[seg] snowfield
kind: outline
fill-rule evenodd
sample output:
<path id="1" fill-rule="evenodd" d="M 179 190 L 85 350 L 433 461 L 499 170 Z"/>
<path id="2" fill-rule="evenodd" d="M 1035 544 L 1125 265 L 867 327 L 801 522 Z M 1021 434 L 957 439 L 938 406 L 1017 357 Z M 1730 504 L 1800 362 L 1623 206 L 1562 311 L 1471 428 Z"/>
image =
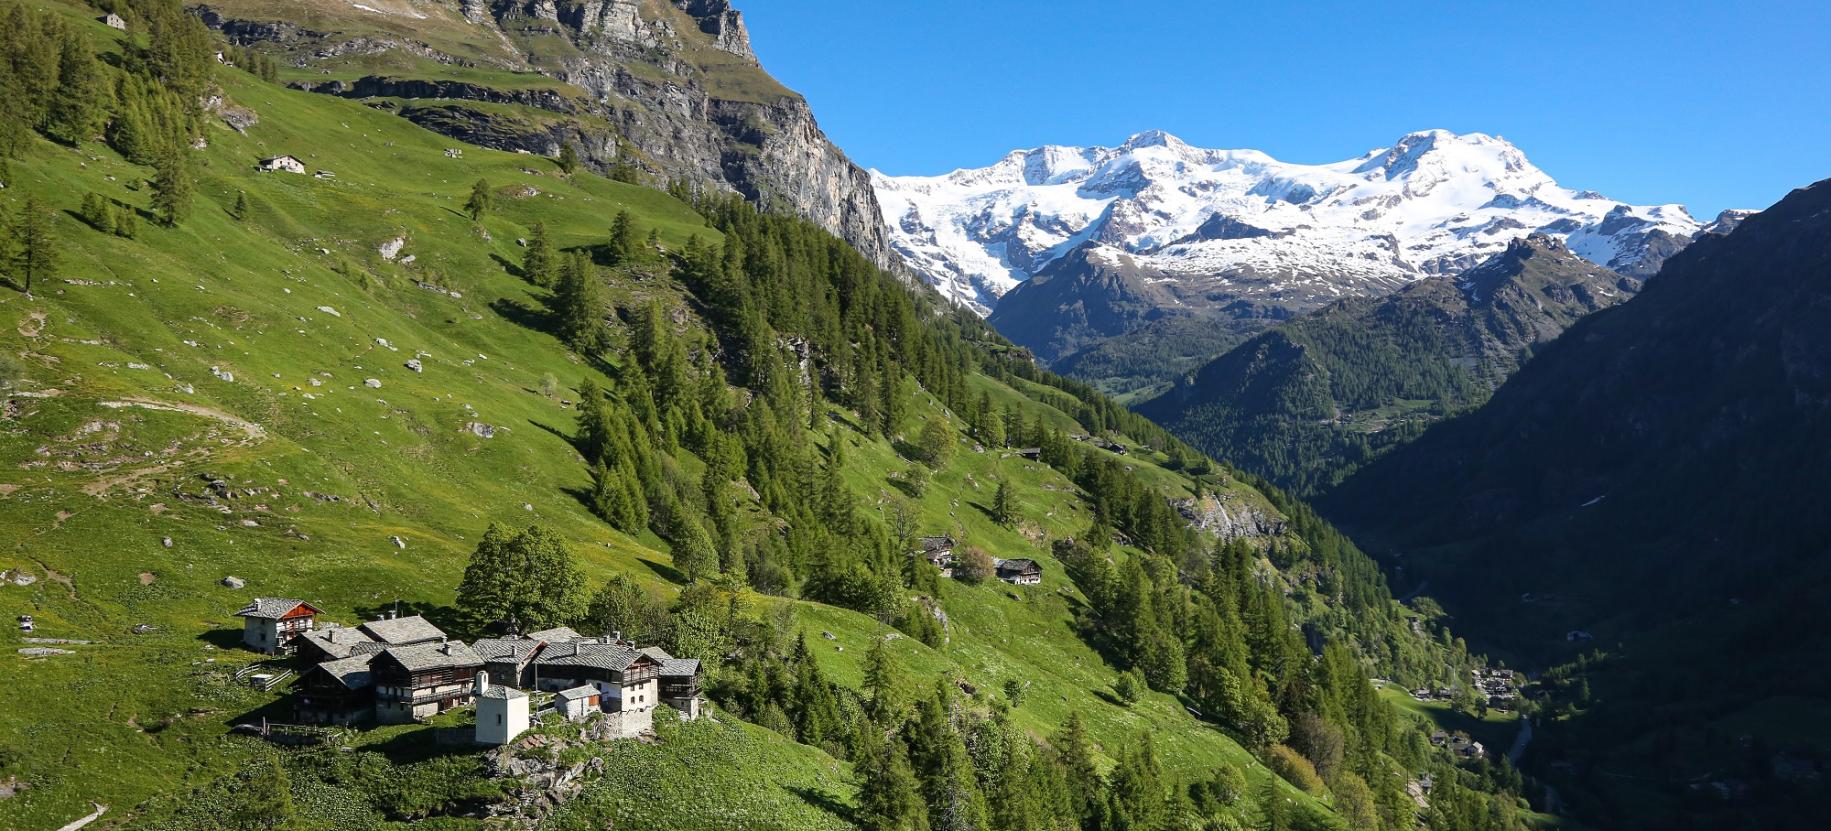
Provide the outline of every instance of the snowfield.
<path id="1" fill-rule="evenodd" d="M 1141 133 L 1115 148 L 1045 147 L 1014 152 L 989 167 L 930 177 L 893 177 L 871 172 L 894 246 L 917 271 L 951 298 L 986 314 L 1003 294 L 1068 252 L 1086 244 L 1111 249 L 1176 279 L 1277 284 L 1316 297 L 1383 293 L 1425 276 L 1467 269 L 1533 231 L 1549 233 L 1592 262 L 1644 277 L 1700 230 L 1700 223 L 1678 205 L 1631 206 L 1591 192 L 1562 188 L 1505 139 L 1435 130 L 1408 134 L 1394 144 L 1336 164 L 1288 164 L 1256 150 L 1197 149 L 1161 131 Z"/>

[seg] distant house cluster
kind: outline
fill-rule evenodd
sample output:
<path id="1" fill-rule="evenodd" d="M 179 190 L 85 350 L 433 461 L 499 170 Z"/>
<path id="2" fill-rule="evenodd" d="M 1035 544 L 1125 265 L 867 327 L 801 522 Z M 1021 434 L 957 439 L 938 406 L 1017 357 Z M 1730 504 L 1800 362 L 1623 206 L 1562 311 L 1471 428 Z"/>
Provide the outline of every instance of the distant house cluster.
<path id="1" fill-rule="evenodd" d="M 317 622 L 318 608 L 297 599 L 257 598 L 236 614 L 244 619 L 244 645 L 263 654 L 296 655 L 305 665 L 293 704 L 298 721 L 313 724 L 408 723 L 474 703 L 478 709 L 478 741 L 502 745 L 527 728 L 530 693 L 554 693 L 554 711 L 572 721 L 603 714 L 617 718 L 616 736 L 635 736 L 651 729 L 653 708 L 665 703 L 690 720 L 702 714 L 701 666 L 697 660 L 676 658 L 657 646 L 640 647 L 617 636 L 588 637 L 566 627 L 467 643 L 452 639 L 422 616 L 386 617 L 351 627 Z"/>
<path id="2" fill-rule="evenodd" d="M 939 569 L 944 577 L 954 577 L 956 560 L 954 553 L 957 543 L 951 536 L 929 536 L 918 539 L 918 548 L 914 553 Z M 1037 585 L 1041 583 L 1042 572 L 1041 565 L 1031 558 L 993 559 L 994 574 L 999 580 L 1016 585 Z"/>
<path id="3" fill-rule="evenodd" d="M 1482 743 L 1460 733 L 1453 735 L 1445 731 L 1438 730 L 1432 734 L 1430 740 L 1433 746 L 1447 748 L 1458 757 L 1471 759 L 1480 758 L 1486 755 L 1486 748 Z"/>
<path id="4" fill-rule="evenodd" d="M 1483 696 L 1492 704 L 1502 709 L 1509 709 L 1512 702 L 1519 697 L 1515 673 L 1511 670 L 1481 667 L 1470 670 L 1474 687 L 1478 694 Z"/>

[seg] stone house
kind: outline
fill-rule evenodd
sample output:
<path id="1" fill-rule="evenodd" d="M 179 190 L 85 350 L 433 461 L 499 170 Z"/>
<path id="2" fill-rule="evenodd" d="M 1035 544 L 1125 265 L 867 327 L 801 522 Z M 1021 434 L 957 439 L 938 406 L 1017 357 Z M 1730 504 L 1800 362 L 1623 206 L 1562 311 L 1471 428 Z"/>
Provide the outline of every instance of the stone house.
<path id="1" fill-rule="evenodd" d="M 306 168 L 300 160 L 290 155 L 279 156 L 261 159 L 256 168 L 262 172 L 284 172 L 302 175 L 306 174 Z"/>
<path id="2" fill-rule="evenodd" d="M 123 31 L 127 31 L 127 24 L 124 18 L 117 14 L 111 12 L 99 18 L 98 19 L 106 25 L 111 28 Z"/>
<path id="3" fill-rule="evenodd" d="M 995 562 L 995 572 L 999 580 L 1016 585 L 1037 585 L 1041 583 L 1041 567 L 1035 560 L 1024 558 L 1000 559 Z"/>
<path id="4" fill-rule="evenodd" d="M 321 662 L 301 674 L 293 704 L 296 718 L 301 723 L 349 726 L 369 719 L 374 713 L 373 685 L 371 663 L 375 654 L 356 654 L 342 659 Z"/>
<path id="5" fill-rule="evenodd" d="M 521 689 L 535 688 L 533 662 L 546 644 L 546 640 L 518 637 L 477 640 L 472 646 L 484 662 L 484 668 L 491 678 Z"/>
<path id="6" fill-rule="evenodd" d="M 370 664 L 374 687 L 376 720 L 383 723 L 403 723 L 419 720 L 468 703 L 473 695 L 474 676 L 484 665 L 482 658 L 469 646 L 458 640 L 391 647 L 373 657 Z"/>
<path id="7" fill-rule="evenodd" d="M 692 720 L 699 718 L 702 711 L 701 666 L 697 659 L 675 658 L 659 647 L 648 647 L 641 650 L 645 655 L 659 662 L 658 691 L 660 702 L 679 712 L 683 719 Z"/>
<path id="8" fill-rule="evenodd" d="M 313 630 L 315 617 L 322 611 L 301 600 L 257 597 L 234 615 L 244 619 L 243 645 L 254 651 L 271 655 L 292 653 L 295 639 Z"/>

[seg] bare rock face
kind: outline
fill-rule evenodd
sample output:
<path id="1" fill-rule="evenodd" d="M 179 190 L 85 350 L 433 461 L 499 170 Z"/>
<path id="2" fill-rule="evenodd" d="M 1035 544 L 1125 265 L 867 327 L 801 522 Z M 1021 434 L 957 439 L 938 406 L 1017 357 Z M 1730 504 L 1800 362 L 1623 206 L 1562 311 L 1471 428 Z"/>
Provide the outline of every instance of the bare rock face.
<path id="1" fill-rule="evenodd" d="M 1223 541 L 1246 538 L 1261 539 L 1276 536 L 1284 532 L 1284 521 L 1243 503 L 1239 498 L 1219 499 L 1212 495 L 1204 495 L 1199 499 L 1185 498 L 1172 501 L 1172 505 L 1194 529 L 1213 535 Z"/>
<path id="2" fill-rule="evenodd" d="M 370 76 L 352 82 L 296 83 L 299 88 L 351 98 L 403 100 L 398 112 L 422 126 L 463 141 L 501 149 L 555 157 L 568 144 L 591 166 L 633 165 L 655 183 L 680 179 L 738 193 L 760 206 L 790 210 L 841 236 L 883 267 L 894 263 L 869 177 L 825 137 L 805 100 L 776 82 L 757 63 L 741 13 L 727 0 L 464 0 L 447 12 L 478 28 L 474 41 L 491 59 L 447 54 L 410 37 L 381 37 L 368 30 L 361 11 L 312 17 L 310 30 L 263 4 L 240 0 L 217 0 L 192 10 L 233 42 L 271 50 L 300 65 L 344 65 L 353 57 L 398 52 L 453 66 L 495 62 L 495 68 L 543 74 L 577 89 L 504 89 L 447 79 Z M 561 119 L 524 119 L 465 105 L 467 101 L 515 104 L 569 117 Z"/>

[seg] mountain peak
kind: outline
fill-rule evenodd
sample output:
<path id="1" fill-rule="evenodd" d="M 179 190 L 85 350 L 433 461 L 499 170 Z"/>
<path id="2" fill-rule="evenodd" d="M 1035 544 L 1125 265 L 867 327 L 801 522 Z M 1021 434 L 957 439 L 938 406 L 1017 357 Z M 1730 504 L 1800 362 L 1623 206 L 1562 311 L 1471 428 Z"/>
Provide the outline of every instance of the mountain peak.
<path id="1" fill-rule="evenodd" d="M 1187 148 L 1187 144 L 1176 136 L 1166 131 L 1158 129 L 1151 129 L 1134 134 L 1121 146 L 1120 150 L 1131 150 L 1152 147 L 1165 147 L 1174 149 Z"/>

